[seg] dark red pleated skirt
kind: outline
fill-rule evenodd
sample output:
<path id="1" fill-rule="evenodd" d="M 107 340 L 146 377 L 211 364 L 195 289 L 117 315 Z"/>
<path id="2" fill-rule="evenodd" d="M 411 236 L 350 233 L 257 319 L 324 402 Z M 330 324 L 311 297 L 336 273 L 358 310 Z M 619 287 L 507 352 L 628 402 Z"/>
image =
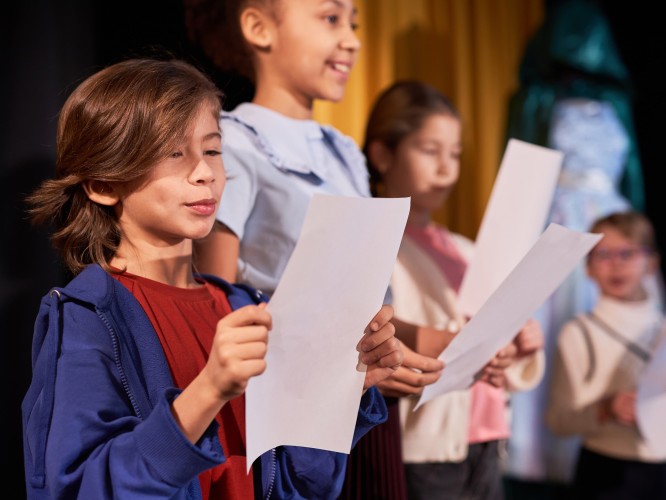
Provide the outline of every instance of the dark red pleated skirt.
<path id="1" fill-rule="evenodd" d="M 394 398 L 385 398 L 388 409 L 388 418 L 386 422 L 371 429 L 356 445 L 352 450 L 349 457 L 344 485 L 339 498 L 349 500 L 407 500 L 404 469 L 402 461 L 400 422 L 398 399 Z"/>

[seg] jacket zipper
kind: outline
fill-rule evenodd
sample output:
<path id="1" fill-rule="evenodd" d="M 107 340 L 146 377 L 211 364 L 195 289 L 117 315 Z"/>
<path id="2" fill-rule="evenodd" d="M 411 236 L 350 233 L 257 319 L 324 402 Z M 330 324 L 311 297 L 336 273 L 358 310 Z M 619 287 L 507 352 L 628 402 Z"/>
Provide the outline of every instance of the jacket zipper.
<path id="1" fill-rule="evenodd" d="M 270 500 L 274 486 L 275 477 L 276 471 L 276 449 L 272 447 L 271 452 L 271 467 L 269 479 L 269 487 L 265 499 Z"/>
<path id="2" fill-rule="evenodd" d="M 119 372 L 121 383 L 131 404 L 136 416 L 143 421 L 143 417 L 133 394 L 130 389 L 124 369 L 123 369 L 120 357 L 120 350 L 117 336 L 113 328 L 102 313 L 96 312 L 102 321 L 103 321 L 107 328 L 112 341 L 114 357 L 114 362 Z"/>

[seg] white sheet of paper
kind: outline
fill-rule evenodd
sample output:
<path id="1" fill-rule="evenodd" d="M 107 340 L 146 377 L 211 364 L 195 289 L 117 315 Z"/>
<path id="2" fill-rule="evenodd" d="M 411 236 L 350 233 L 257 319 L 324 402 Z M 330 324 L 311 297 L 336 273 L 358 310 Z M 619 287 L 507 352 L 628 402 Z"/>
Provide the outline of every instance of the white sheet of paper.
<path id="1" fill-rule="evenodd" d="M 410 198 L 363 198 L 317 195 L 312 199 L 296 246 L 268 306 L 274 325 L 269 335 L 266 372 L 250 380 L 246 393 L 247 469 L 265 451 L 280 445 L 295 445 L 349 453 L 358 412 L 365 373 L 357 370 L 358 358 L 356 346 L 373 316 L 380 310 L 389 283 L 409 211 Z"/>
<path id="2" fill-rule="evenodd" d="M 531 247 L 544 230 L 561 167 L 563 152 L 512 139 L 508 143 L 475 242 L 474 252 L 460 287 L 458 303 L 462 313 L 469 317 L 473 316 Z"/>
<path id="3" fill-rule="evenodd" d="M 637 406 L 636 410 L 637 424 L 640 432 L 649 446 L 657 452 L 666 449 L 666 339 L 662 335 L 662 340 L 640 377 L 637 393 Z"/>
<path id="4" fill-rule="evenodd" d="M 500 349 L 507 345 L 537 309 L 556 289 L 574 268 L 581 258 L 585 256 L 600 239 L 602 235 L 573 231 L 557 224 L 551 223 L 524 257 L 472 318 L 461 330 L 439 357 L 446 364 L 443 373 L 439 380 L 425 388 L 416 407 L 446 392 L 468 388 L 473 382 L 475 376 Z"/>

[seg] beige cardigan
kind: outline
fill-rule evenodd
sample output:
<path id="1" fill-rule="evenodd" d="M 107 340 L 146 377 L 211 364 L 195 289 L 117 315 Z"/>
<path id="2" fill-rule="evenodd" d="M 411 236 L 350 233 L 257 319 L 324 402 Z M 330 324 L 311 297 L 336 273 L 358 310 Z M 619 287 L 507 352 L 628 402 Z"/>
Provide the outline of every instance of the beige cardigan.
<path id="1" fill-rule="evenodd" d="M 469 390 L 452 392 L 438 397 L 413 411 L 419 397 L 401 398 L 400 405 L 402 436 L 403 458 L 405 463 L 412 463 L 461 461 L 467 457 L 468 444 L 467 440 L 471 399 Z M 407 322 L 443 329 L 451 318 L 459 317 L 456 297 L 436 263 L 406 235 L 402 241 L 391 282 L 395 317 Z M 527 390 L 537 385 L 543 376 L 544 368 L 544 356 L 542 351 L 513 364 L 506 372 L 510 390 Z M 459 250 L 466 260 L 470 258 L 474 244 L 462 235 L 452 234 Z M 445 368 L 442 376 L 447 376 Z"/>

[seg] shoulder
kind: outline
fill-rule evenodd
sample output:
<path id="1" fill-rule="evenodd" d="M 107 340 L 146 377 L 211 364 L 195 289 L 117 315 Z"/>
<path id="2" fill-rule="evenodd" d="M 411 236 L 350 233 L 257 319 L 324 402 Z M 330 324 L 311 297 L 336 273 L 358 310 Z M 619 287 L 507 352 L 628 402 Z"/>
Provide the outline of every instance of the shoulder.
<path id="1" fill-rule="evenodd" d="M 94 264 L 88 266 L 63 288 L 53 288 L 48 295 L 63 304 L 63 310 L 67 312 L 68 318 L 74 315 L 87 315 L 100 322 L 100 315 L 115 323 L 119 321 L 131 324 L 142 315 L 143 311 L 139 303 L 133 295 L 127 288 L 98 265 Z"/>
<path id="2" fill-rule="evenodd" d="M 117 287 L 123 287 L 97 264 L 93 264 L 86 267 L 63 288 L 53 288 L 49 293 L 58 295 L 63 300 L 69 300 L 88 303 L 97 307 L 103 307 L 113 300 L 118 290 Z"/>
<path id="3" fill-rule="evenodd" d="M 356 151 L 360 152 L 360 149 L 355 141 L 352 137 L 345 134 L 336 128 L 330 125 L 321 125 L 322 132 L 338 145 L 345 148 Z"/>
<path id="4" fill-rule="evenodd" d="M 473 240 L 461 234 L 450 232 L 451 236 L 455 242 L 458 248 L 461 252 L 467 259 L 474 252 L 475 244 Z"/>
<path id="5" fill-rule="evenodd" d="M 564 350 L 571 351 L 587 350 L 590 343 L 593 327 L 586 319 L 584 314 L 578 314 L 565 322 L 561 328 L 557 341 L 559 347 Z"/>
<path id="6" fill-rule="evenodd" d="M 108 332 L 113 331 L 122 336 L 131 329 L 126 325 L 140 326 L 142 310 L 138 302 L 126 288 L 97 265 L 89 265 L 64 287 L 54 287 L 43 298 L 35 324 L 33 339 L 33 354 L 41 350 L 46 338 L 51 338 L 59 345 L 62 352 L 75 352 L 91 349 L 111 357 L 114 348 Z"/>
<path id="7" fill-rule="evenodd" d="M 237 164 L 242 164 L 246 168 L 252 166 L 252 170 L 256 169 L 256 165 L 269 163 L 278 168 L 282 168 L 285 162 L 281 156 L 271 144 L 270 138 L 263 132 L 260 124 L 255 124 L 256 117 L 251 114 L 245 113 L 242 108 L 230 112 L 222 111 L 220 122 L 223 139 L 223 156 L 231 156 L 234 160 L 225 165 L 232 169 Z"/>
<path id="8" fill-rule="evenodd" d="M 366 159 L 355 140 L 351 137 L 344 134 L 333 126 L 327 125 L 322 125 L 321 128 L 324 135 L 328 140 L 349 164 L 354 165 L 362 164 L 365 167 Z"/>
<path id="9" fill-rule="evenodd" d="M 228 149 L 232 151 L 245 150 L 251 150 L 256 152 L 256 146 L 261 142 L 261 137 L 258 130 L 252 124 L 236 113 L 223 111 L 220 116 L 220 126 L 222 131 L 223 141 L 223 151 Z"/>

